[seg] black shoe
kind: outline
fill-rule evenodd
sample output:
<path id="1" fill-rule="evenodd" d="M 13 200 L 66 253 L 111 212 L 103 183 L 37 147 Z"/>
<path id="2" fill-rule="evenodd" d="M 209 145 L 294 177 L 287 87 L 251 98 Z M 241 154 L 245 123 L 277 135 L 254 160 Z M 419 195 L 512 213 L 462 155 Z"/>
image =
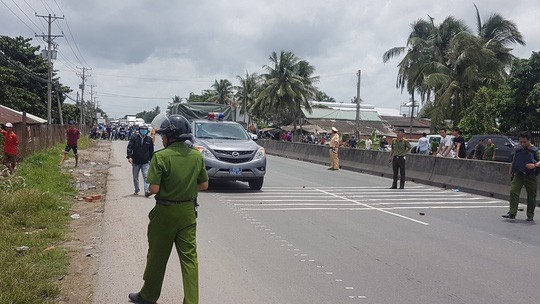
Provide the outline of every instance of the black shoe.
<path id="1" fill-rule="evenodd" d="M 396 189 L 398 188 L 393 186 L 388 189 Z"/>
<path id="2" fill-rule="evenodd" d="M 525 220 L 531 222 L 535 220 L 531 217 L 529 218 L 528 218 Z"/>
<path id="3" fill-rule="evenodd" d="M 129 300 L 133 303 L 144 304 L 155 304 L 155 302 L 150 302 L 143 299 L 138 292 L 136 293 L 130 293 L 128 296 Z"/>
<path id="4" fill-rule="evenodd" d="M 399 187 L 399 189 L 404 189 L 404 187 Z"/>
<path id="5" fill-rule="evenodd" d="M 504 215 L 501 216 L 504 218 L 511 219 L 515 219 L 516 215 L 510 214 L 512 213 L 508 213 Z"/>
<path id="6" fill-rule="evenodd" d="M 145 192 L 145 196 L 144 194 L 145 197 L 150 197 L 152 194 L 149 192 Z"/>

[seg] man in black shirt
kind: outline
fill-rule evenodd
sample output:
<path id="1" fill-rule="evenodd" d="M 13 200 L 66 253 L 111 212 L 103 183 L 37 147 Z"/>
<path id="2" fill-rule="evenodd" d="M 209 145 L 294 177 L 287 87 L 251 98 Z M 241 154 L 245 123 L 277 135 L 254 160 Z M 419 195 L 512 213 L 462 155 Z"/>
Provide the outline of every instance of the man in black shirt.
<path id="1" fill-rule="evenodd" d="M 453 141 L 454 145 L 454 149 L 456 154 L 456 158 L 466 158 L 466 152 L 465 141 L 463 137 L 461 136 L 459 128 L 455 127 L 452 129 L 454 137 Z"/>
<path id="2" fill-rule="evenodd" d="M 135 190 L 133 195 L 138 195 L 140 190 L 139 185 L 139 174 L 142 172 L 144 180 L 144 185 L 145 197 L 150 197 L 149 185 L 147 181 L 147 176 L 149 168 L 149 164 L 154 151 L 154 144 L 152 140 L 148 135 L 148 126 L 141 126 L 139 129 L 138 135 L 130 138 L 127 148 L 127 158 L 130 164 L 132 164 L 132 170 L 134 186 Z"/>

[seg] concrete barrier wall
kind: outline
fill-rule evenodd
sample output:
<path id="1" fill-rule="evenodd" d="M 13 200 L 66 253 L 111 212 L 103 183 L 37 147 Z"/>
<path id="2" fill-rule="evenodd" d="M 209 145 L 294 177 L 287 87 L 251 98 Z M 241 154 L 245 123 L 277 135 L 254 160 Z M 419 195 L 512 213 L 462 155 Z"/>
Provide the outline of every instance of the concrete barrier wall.
<path id="1" fill-rule="evenodd" d="M 510 164 L 497 162 L 461 159 L 438 158 L 431 156 L 411 154 L 407 156 L 406 169 L 407 180 L 441 187 L 454 189 L 502 199 L 509 199 L 510 179 L 509 172 Z M 382 176 L 392 177 L 392 168 L 388 162 L 389 152 L 372 151 L 357 149 L 339 148 L 340 165 L 345 169 Z M 270 140 L 261 140 L 257 142 L 265 148 L 268 154 L 309 162 L 327 165 L 329 164 L 329 146 L 285 142 Z"/>

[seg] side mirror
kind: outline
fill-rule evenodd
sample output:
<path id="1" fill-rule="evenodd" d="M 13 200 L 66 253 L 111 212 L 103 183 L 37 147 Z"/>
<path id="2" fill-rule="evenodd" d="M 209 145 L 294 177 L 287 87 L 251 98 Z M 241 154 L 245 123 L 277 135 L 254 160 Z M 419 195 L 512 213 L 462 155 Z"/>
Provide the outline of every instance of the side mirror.
<path id="1" fill-rule="evenodd" d="M 258 140 L 258 136 L 255 134 L 250 134 L 251 137 L 253 141 L 257 141 Z"/>

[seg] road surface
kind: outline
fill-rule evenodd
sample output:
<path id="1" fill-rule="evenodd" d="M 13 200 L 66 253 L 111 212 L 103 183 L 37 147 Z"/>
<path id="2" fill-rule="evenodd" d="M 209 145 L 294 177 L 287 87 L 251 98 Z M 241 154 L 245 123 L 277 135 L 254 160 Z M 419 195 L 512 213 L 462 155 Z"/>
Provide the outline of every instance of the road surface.
<path id="1" fill-rule="evenodd" d="M 389 190 L 390 179 L 344 171 L 330 172 L 323 166 L 276 157 L 268 157 L 268 171 L 262 191 L 253 192 L 243 183 L 226 182 L 213 185 L 211 190 L 200 195 L 198 231 L 201 303 L 239 304 L 285 303 L 289 304 L 326 303 L 397 303 L 401 304 L 488 303 L 539 303 L 540 255 L 540 226 L 526 221 L 524 212 L 519 212 L 516 221 L 503 220 L 500 216 L 507 212 L 507 202 L 479 196 L 407 182 L 405 190 Z M 110 170 L 103 228 L 103 241 L 94 303 L 127 303 L 127 293 L 138 291 L 141 286 L 147 248 L 146 237 L 147 215 L 154 203 L 153 199 L 131 196 L 133 190 L 130 167 L 125 157 L 126 142 L 113 142 L 111 164 L 117 165 Z M 160 303 L 181 303 L 182 295 L 181 277 L 177 256 L 174 251 L 170 260 Z"/>

